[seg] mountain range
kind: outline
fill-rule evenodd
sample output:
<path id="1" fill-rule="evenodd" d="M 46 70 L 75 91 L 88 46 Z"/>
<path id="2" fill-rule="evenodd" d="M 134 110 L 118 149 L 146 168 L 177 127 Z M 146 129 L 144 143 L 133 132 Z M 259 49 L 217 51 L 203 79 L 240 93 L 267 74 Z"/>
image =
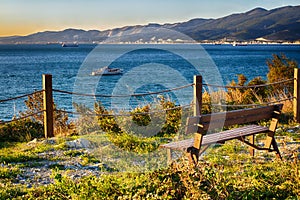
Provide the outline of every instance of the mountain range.
<path id="1" fill-rule="evenodd" d="M 95 30 L 68 29 L 61 31 L 50 31 L 40 32 L 25 36 L 0 37 L 0 43 L 4 44 L 19 43 L 33 44 L 38 43 L 56 43 L 67 42 L 90 43 L 99 43 L 111 38 L 121 37 L 117 42 L 134 42 L 138 41 L 145 42 L 156 42 L 160 40 L 185 40 L 184 35 L 188 36 L 197 41 L 213 41 L 228 40 L 247 41 L 259 39 L 278 41 L 300 41 L 300 6 L 286 6 L 270 10 L 260 8 L 256 8 L 247 12 L 243 13 L 232 14 L 218 19 L 209 19 L 197 18 L 184 22 L 177 23 L 159 24 L 152 23 L 147 25 L 126 26 L 121 28 L 117 28 L 103 31 Z M 169 32 L 160 30 L 172 30 Z M 178 32 L 182 34 L 172 34 Z"/>

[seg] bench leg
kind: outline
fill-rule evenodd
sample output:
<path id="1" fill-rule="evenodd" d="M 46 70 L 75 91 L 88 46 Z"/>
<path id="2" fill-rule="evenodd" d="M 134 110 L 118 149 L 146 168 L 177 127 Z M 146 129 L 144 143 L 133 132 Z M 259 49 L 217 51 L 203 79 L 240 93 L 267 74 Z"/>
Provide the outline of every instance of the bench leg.
<path id="1" fill-rule="evenodd" d="M 167 163 L 168 165 L 172 163 L 172 154 L 171 149 L 167 149 Z"/>
<path id="2" fill-rule="evenodd" d="M 249 144 L 250 142 L 253 146 L 255 141 L 255 136 L 254 135 L 250 135 L 249 138 Z M 255 152 L 255 149 L 253 147 L 249 147 L 249 152 L 251 156 L 254 156 Z"/>
<path id="3" fill-rule="evenodd" d="M 278 146 L 276 141 L 275 138 L 273 138 L 272 143 L 272 145 L 276 153 L 276 157 L 280 159 L 281 161 L 282 159 Z"/>
<path id="4" fill-rule="evenodd" d="M 274 137 L 275 133 L 271 131 L 270 131 L 267 136 L 267 138 L 265 142 L 265 148 L 266 148 L 270 149 L 271 147 L 272 144 L 274 150 L 276 153 L 276 157 L 282 160 L 282 159 L 277 143 Z"/>
<path id="5" fill-rule="evenodd" d="M 186 154 L 189 160 L 190 165 L 191 164 L 194 164 L 196 166 L 198 162 L 199 158 L 199 149 L 197 149 L 194 147 L 190 147 L 187 149 L 187 153 Z"/>
<path id="6" fill-rule="evenodd" d="M 269 133 L 268 131 L 267 137 L 265 142 L 265 146 L 263 147 L 270 149 L 272 142 L 274 138 L 274 134 L 275 136 L 274 132 L 270 131 Z"/>

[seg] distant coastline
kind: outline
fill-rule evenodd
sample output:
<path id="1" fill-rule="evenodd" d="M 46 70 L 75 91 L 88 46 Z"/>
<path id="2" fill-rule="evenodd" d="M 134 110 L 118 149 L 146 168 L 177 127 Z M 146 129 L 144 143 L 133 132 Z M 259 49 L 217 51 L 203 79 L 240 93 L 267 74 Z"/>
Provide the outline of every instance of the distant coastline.
<path id="1" fill-rule="evenodd" d="M 109 44 L 158 44 L 198 44 L 219 45 L 225 45 L 238 46 L 259 45 L 300 45 L 300 40 L 298 41 L 253 41 L 233 42 L 235 41 L 229 42 L 215 41 L 211 41 L 187 42 L 189 41 L 184 42 L 168 41 L 147 42 L 130 42 L 132 41 L 124 42 L 109 42 L 111 43 L 103 42 L 81 43 L 77 43 L 74 46 L 78 47 L 80 45 L 88 45 Z M 1 43 L 0 41 L 0 45 L 58 45 L 64 47 L 69 45 L 62 45 L 65 43 L 59 42 L 50 42 L 44 43 L 40 42 L 34 43 Z M 73 43 L 68 43 L 71 44 Z M 236 45 L 234 44 L 237 43 Z"/>
<path id="2" fill-rule="evenodd" d="M 185 22 L 181 22 L 170 24 L 162 24 L 150 23 L 147 25 L 126 26 L 102 31 L 97 30 L 67 29 L 60 31 L 47 31 L 34 33 L 26 36 L 20 36 L 0 37 L 0 44 L 34 44 L 71 43 L 75 42 L 79 44 L 100 44 L 105 41 L 115 39 L 112 43 L 139 44 L 144 44 L 151 43 L 155 44 L 164 43 L 170 44 L 177 43 L 190 43 L 194 41 L 205 44 L 231 44 L 236 43 L 237 45 L 264 44 L 300 44 L 300 6 L 286 6 L 284 7 L 268 10 L 261 8 L 256 8 L 247 12 L 229 15 L 218 19 L 210 19 L 196 18 Z M 177 35 L 169 34 L 168 30 L 181 34 L 182 38 Z M 144 32 L 145 28 L 151 31 Z M 284 12 L 284 17 L 281 16 Z M 188 37 L 192 40 L 187 39 Z"/>

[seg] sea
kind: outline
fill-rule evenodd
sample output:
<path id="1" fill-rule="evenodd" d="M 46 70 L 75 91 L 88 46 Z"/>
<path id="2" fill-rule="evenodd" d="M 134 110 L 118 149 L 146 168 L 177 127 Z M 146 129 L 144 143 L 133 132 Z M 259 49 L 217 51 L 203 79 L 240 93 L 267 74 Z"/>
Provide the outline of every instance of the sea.
<path id="1" fill-rule="evenodd" d="M 77 47 L 63 47 L 59 44 L 35 45 L 15 44 L 17 45 L 0 45 L 0 120 L 5 121 L 11 120 L 14 116 L 18 117 L 26 108 L 24 102 L 28 97 L 7 101 L 3 100 L 38 91 L 42 89 L 42 74 L 51 74 L 53 81 L 53 97 L 57 108 L 74 113 L 73 102 L 82 104 L 92 109 L 94 102 L 99 101 L 108 109 L 129 110 L 158 99 L 165 95 L 177 104 L 182 105 L 189 104 L 193 97 L 191 85 L 194 75 L 202 75 L 204 83 L 222 85 L 227 85 L 233 80 L 237 81 L 237 74 L 243 74 L 250 80 L 255 77 L 259 76 L 266 80 L 268 71 L 267 60 L 272 58 L 273 54 L 284 54 L 290 59 L 300 62 L 300 45 L 285 45 L 281 44 L 271 45 L 252 45 L 242 46 L 203 44 L 100 44 L 81 44 Z M 91 72 L 105 66 L 115 67 L 123 69 L 123 74 L 111 76 L 92 76 Z M 130 96 L 130 94 L 145 94 L 143 95 Z M 182 86 L 187 86 L 182 88 L 183 92 L 179 92 Z M 64 91 L 69 93 L 57 92 Z"/>

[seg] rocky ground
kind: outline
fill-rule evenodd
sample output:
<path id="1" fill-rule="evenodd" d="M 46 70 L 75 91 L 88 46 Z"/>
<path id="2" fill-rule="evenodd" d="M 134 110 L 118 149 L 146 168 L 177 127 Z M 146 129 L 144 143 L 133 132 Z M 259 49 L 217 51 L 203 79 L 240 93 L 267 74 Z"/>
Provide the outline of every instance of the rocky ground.
<path id="1" fill-rule="evenodd" d="M 33 186 L 46 185 L 54 182 L 52 177 L 53 171 L 58 170 L 62 170 L 59 172 L 73 179 L 91 175 L 98 176 L 100 175 L 102 167 L 106 167 L 101 163 L 96 161 L 92 162 L 85 161 L 87 160 L 90 153 L 90 149 L 92 148 L 92 144 L 90 141 L 83 139 L 77 139 L 77 140 L 66 142 L 67 148 L 56 150 L 58 149 L 52 148 L 42 153 L 38 153 L 38 161 L 31 161 L 6 165 L 7 164 L 1 164 L 1 167 L 6 167 L 21 166 L 21 173 L 17 175 L 17 176 L 14 182 L 16 184 L 20 184 L 25 185 L 29 188 Z M 56 145 L 56 141 L 55 139 L 39 141 L 35 139 L 26 145 L 34 146 L 40 143 Z"/>
<path id="2" fill-rule="evenodd" d="M 0 164 L 0 167 L 8 167 L 20 166 L 21 172 L 14 181 L 14 184 L 20 184 L 25 185 L 29 188 L 35 186 L 47 185 L 54 182 L 53 175 L 53 171 L 58 170 L 63 176 L 67 176 L 74 180 L 88 175 L 98 176 L 105 171 L 108 172 L 109 168 L 104 164 L 96 160 L 91 162 L 88 159 L 91 153 L 91 149 L 94 147 L 91 141 L 84 139 L 79 139 L 65 142 L 65 148 L 61 149 L 50 148 L 49 150 L 38 154 L 39 160 L 32 162 L 33 161 L 28 162 L 4 164 Z M 295 141 L 291 138 L 287 136 L 277 136 L 277 141 L 284 160 L 293 160 L 295 161 L 300 160 L 300 141 Z M 49 144 L 54 146 L 57 145 L 56 139 L 38 141 L 36 139 L 26 144 L 32 146 L 39 144 Z M 294 133 L 300 132 L 300 127 L 295 127 L 286 131 Z M 262 157 L 258 154 L 257 156 Z"/>

